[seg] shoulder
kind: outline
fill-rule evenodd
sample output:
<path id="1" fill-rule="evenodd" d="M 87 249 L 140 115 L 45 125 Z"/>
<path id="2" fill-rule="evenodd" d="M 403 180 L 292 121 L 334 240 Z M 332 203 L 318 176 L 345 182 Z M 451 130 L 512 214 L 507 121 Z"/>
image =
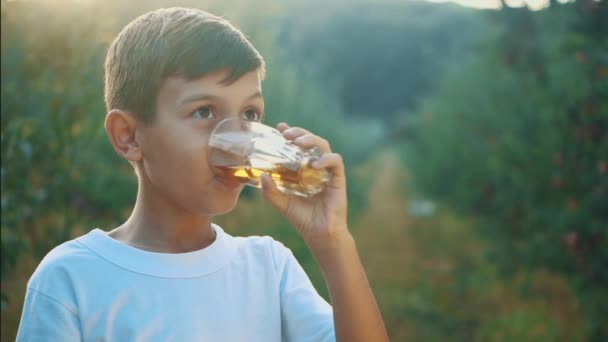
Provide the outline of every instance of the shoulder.
<path id="1" fill-rule="evenodd" d="M 261 259 L 272 260 L 275 270 L 279 271 L 286 259 L 293 255 L 290 249 L 281 242 L 276 240 L 270 236 L 250 236 L 246 237 L 236 237 L 238 249 L 238 253 L 245 256 L 257 259 Z"/>
<path id="2" fill-rule="evenodd" d="M 42 260 L 39 264 L 29 280 L 28 287 L 43 293 L 48 294 L 54 289 L 76 277 L 84 271 L 92 269 L 91 264 L 99 258 L 80 241 L 81 237 L 63 243 L 52 249 Z"/>

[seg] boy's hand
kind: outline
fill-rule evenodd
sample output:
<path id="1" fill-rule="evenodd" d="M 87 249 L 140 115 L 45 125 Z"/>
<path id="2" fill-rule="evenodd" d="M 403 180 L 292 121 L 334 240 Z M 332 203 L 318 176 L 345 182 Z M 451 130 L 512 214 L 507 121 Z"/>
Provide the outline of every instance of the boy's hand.
<path id="1" fill-rule="evenodd" d="M 298 127 L 290 127 L 284 123 L 280 123 L 277 127 L 284 137 L 302 148 L 307 149 L 317 146 L 323 155 L 311 164 L 312 168 L 326 169 L 333 175 L 322 192 L 308 198 L 283 193 L 279 191 L 271 177 L 266 174 L 262 176 L 262 184 L 264 196 L 274 205 L 299 232 L 313 253 L 320 249 L 325 249 L 342 239 L 350 236 L 347 226 L 347 204 L 345 171 L 342 157 L 336 153 L 332 153 L 328 142 L 324 139 Z"/>
<path id="2" fill-rule="evenodd" d="M 345 171 L 341 156 L 332 152 L 327 141 L 301 128 L 291 127 L 281 122 L 277 127 L 285 138 L 304 148 L 318 147 L 322 153 L 320 159 L 312 163 L 312 167 L 321 169 L 326 168 L 333 176 L 323 191 L 309 198 L 284 194 L 277 189 L 271 177 L 265 173 L 262 178 L 263 194 L 287 219 L 299 231 L 318 263 L 325 278 L 331 299 L 336 337 L 336 341 L 389 341 L 383 320 L 359 257 L 354 240 L 347 229 L 347 207 Z"/>

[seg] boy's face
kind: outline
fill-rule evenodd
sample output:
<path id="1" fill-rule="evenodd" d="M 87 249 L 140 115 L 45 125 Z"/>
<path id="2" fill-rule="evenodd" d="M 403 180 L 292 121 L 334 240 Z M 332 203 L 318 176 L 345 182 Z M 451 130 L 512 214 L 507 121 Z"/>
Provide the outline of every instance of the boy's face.
<path id="1" fill-rule="evenodd" d="M 138 131 L 142 157 L 140 164 L 140 175 L 151 189 L 146 192 L 184 211 L 198 215 L 216 215 L 226 213 L 233 209 L 244 186 L 236 180 L 223 180 L 215 176 L 207 161 L 207 146 L 210 135 L 217 124 L 222 120 L 229 117 L 239 117 L 245 120 L 260 121 L 264 108 L 259 72 L 255 71 L 246 74 L 230 85 L 220 84 L 227 74 L 223 72 L 212 73 L 191 81 L 181 77 L 169 77 L 160 87 L 157 97 L 157 110 L 155 119 L 151 124 L 141 127 Z"/>

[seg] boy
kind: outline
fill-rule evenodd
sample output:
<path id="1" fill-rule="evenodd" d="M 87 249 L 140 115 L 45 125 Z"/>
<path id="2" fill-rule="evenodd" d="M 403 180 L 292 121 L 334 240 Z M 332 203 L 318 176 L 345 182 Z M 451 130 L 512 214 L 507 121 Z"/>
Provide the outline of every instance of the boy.
<path id="1" fill-rule="evenodd" d="M 318 147 L 324 153 L 312 166 L 329 170 L 334 177 L 323 192 L 311 198 L 289 196 L 278 191 L 270 177 L 263 177 L 263 196 L 277 208 L 299 232 L 320 266 L 330 292 L 332 307 L 319 296 L 291 252 L 279 242 L 269 237 L 233 237 L 211 222 L 212 217 L 231 212 L 244 186 L 239 182 L 215 177 L 206 160 L 206 143 L 215 125 L 224 118 L 237 116 L 245 120 L 261 121 L 264 109 L 261 85 L 265 67 L 263 59 L 242 33 L 224 20 L 199 10 L 173 8 L 154 11 L 137 18 L 123 29 L 109 48 L 105 68 L 106 131 L 115 151 L 134 166 L 138 179 L 138 192 L 134 210 L 127 221 L 108 233 L 96 228 L 86 235 L 58 246 L 45 257 L 29 281 L 17 341 L 280 341 L 387 341 L 385 328 L 346 222 L 347 206 L 344 167 L 340 156 L 331 152 L 328 142 L 304 129 L 281 123 L 277 128 L 288 139 L 305 148 Z"/>

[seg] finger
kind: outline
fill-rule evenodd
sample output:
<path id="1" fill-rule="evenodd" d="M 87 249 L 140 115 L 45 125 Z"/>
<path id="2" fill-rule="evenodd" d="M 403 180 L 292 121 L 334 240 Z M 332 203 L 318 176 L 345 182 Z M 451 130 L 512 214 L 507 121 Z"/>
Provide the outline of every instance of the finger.
<path id="1" fill-rule="evenodd" d="M 334 153 L 326 153 L 319 158 L 313 161 L 310 165 L 315 169 L 321 169 L 325 168 L 335 173 L 337 173 L 333 171 L 340 171 L 343 175 L 344 166 L 343 159 L 340 154 Z"/>
<path id="2" fill-rule="evenodd" d="M 281 132 L 283 133 L 283 137 L 288 140 L 293 140 L 301 136 L 306 134 L 310 134 L 310 132 L 302 128 L 298 127 L 291 127 Z"/>
<path id="3" fill-rule="evenodd" d="M 287 129 L 291 127 L 287 124 L 283 122 L 282 122 L 277 125 L 277 128 L 281 133 Z"/>
<path id="4" fill-rule="evenodd" d="M 283 193 L 277 188 L 276 184 L 272 178 L 269 174 L 263 174 L 261 177 L 262 188 L 263 196 L 274 206 L 281 212 L 284 212 L 288 203 L 288 195 Z"/>
<path id="5" fill-rule="evenodd" d="M 318 159 L 314 161 L 310 164 L 312 168 L 317 169 L 327 169 L 332 175 L 332 179 L 330 185 L 335 186 L 344 186 L 346 182 L 345 179 L 345 171 L 344 164 L 342 156 L 336 153 L 325 153 Z"/>
<path id="6" fill-rule="evenodd" d="M 293 139 L 293 143 L 300 147 L 304 149 L 309 149 L 317 146 L 322 153 L 327 153 L 331 152 L 331 148 L 328 141 L 320 137 L 310 133 L 297 137 L 294 141 Z"/>

